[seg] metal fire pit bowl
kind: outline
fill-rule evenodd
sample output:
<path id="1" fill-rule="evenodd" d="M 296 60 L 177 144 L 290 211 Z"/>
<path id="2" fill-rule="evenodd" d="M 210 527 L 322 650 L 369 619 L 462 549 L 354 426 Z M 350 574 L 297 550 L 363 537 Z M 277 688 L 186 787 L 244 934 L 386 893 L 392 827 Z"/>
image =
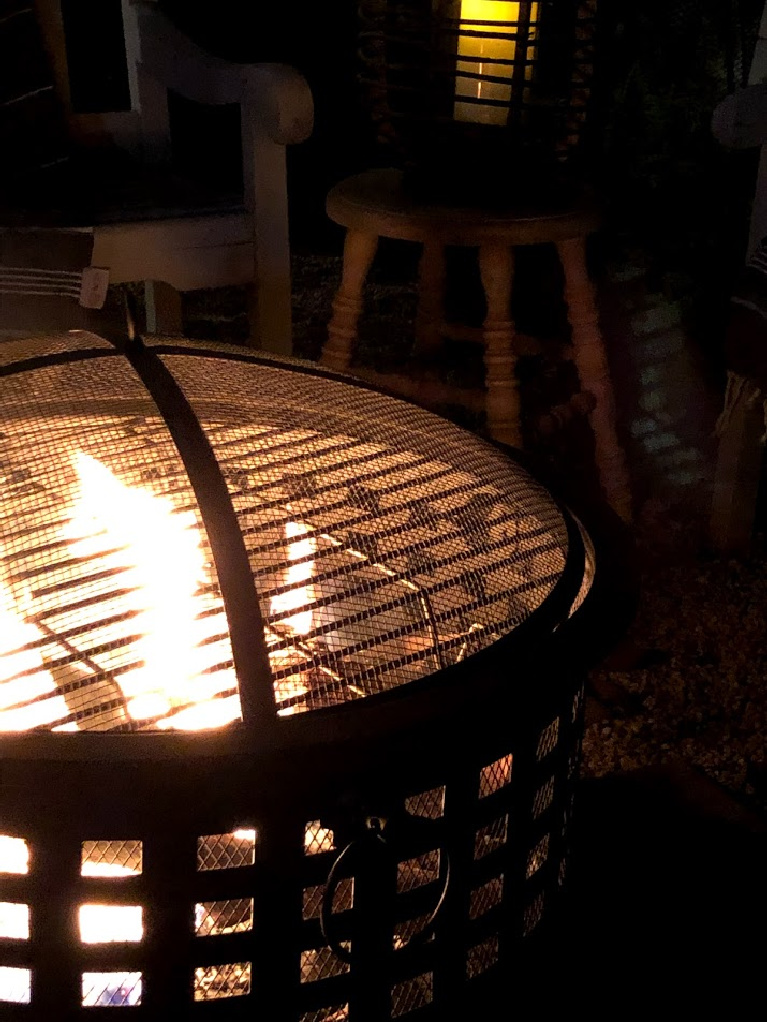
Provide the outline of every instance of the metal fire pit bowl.
<path id="1" fill-rule="evenodd" d="M 0 1018 L 32 1020 L 112 1018 L 115 1007 L 134 1020 L 263 1018 L 273 1022 L 369 1022 L 440 1017 L 509 965 L 554 913 L 566 873 L 568 824 L 580 740 L 584 664 L 577 636 L 598 566 L 581 526 L 511 456 L 437 417 L 346 377 L 240 349 L 158 339 L 114 342 L 76 331 L 63 337 L 7 343 L 0 352 Z"/>

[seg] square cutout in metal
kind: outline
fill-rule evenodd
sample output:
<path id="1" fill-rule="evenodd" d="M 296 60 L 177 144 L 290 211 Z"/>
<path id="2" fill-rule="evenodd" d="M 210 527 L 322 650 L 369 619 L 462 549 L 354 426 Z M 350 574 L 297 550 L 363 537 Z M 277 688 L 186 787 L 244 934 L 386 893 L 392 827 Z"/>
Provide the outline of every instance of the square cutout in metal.
<path id="1" fill-rule="evenodd" d="M 467 965 L 466 969 L 467 979 L 472 979 L 486 971 L 498 962 L 499 956 L 499 937 L 495 934 L 469 949 L 467 956 Z"/>
<path id="2" fill-rule="evenodd" d="M 318 948 L 306 949 L 301 952 L 301 983 L 311 983 L 349 973 L 349 963 L 341 960 L 328 945 Z M 341 942 L 341 946 L 349 952 L 350 942 Z"/>
<path id="3" fill-rule="evenodd" d="M 440 849 L 434 849 L 413 858 L 399 862 L 397 868 L 397 893 L 404 893 L 429 883 L 439 881 L 440 871 Z"/>
<path id="4" fill-rule="evenodd" d="M 475 840 L 475 859 L 480 859 L 506 844 L 508 833 L 508 815 L 504 814 L 476 831 Z"/>
<path id="5" fill-rule="evenodd" d="M 430 971 L 396 984 L 392 990 L 392 1008 L 391 1013 L 392 1017 L 399 1017 L 426 1006 L 433 1001 L 433 975 Z"/>
<path id="6" fill-rule="evenodd" d="M 82 998 L 81 1002 L 84 1007 L 129 1007 L 142 1004 L 142 972 L 87 972 L 82 974 Z"/>
<path id="7" fill-rule="evenodd" d="M 79 922 L 80 938 L 83 943 L 90 944 L 113 943 L 137 943 L 143 938 L 143 908 L 139 906 L 116 904 L 82 904 L 79 909 Z"/>
<path id="8" fill-rule="evenodd" d="M 394 929 L 393 946 L 395 950 L 400 950 L 408 945 L 412 940 L 420 935 L 425 929 L 430 918 L 430 914 L 425 914 L 418 917 L 396 923 Z M 435 939 L 435 935 L 433 931 L 425 939 L 424 943 L 429 943 Z"/>
<path id="9" fill-rule="evenodd" d="M 405 809 L 412 815 L 432 819 L 438 819 L 444 815 L 445 797 L 445 786 L 443 785 L 425 791 L 405 799 Z"/>
<path id="10" fill-rule="evenodd" d="M 254 865 L 255 859 L 256 830 L 252 829 L 239 829 L 229 833 L 213 835 L 205 835 L 198 838 L 197 847 L 197 870 L 202 871 L 231 869 Z"/>
<path id="11" fill-rule="evenodd" d="M 528 905 L 524 912 L 523 923 L 523 935 L 526 936 L 531 933 L 542 919 L 544 907 L 544 893 L 542 890 L 530 905 Z"/>
<path id="12" fill-rule="evenodd" d="M 13 874 L 20 875 L 27 874 L 29 870 L 29 850 L 27 842 L 23 839 L 5 835 L 0 835 L 0 874 Z"/>
<path id="13" fill-rule="evenodd" d="M 504 874 L 492 878 L 481 886 L 472 889 L 470 893 L 470 905 L 469 914 L 471 919 L 478 919 L 502 902 L 504 887 Z"/>
<path id="14" fill-rule="evenodd" d="M 481 769 L 479 780 L 479 797 L 484 798 L 510 784 L 512 771 L 512 757 L 509 753 Z"/>
<path id="15" fill-rule="evenodd" d="M 322 827 L 320 820 L 314 820 L 307 822 L 305 829 L 304 846 L 305 854 L 310 855 L 314 855 L 334 850 L 335 846 L 334 841 L 334 834 L 332 830 Z"/>
<path id="16" fill-rule="evenodd" d="M 195 969 L 194 980 L 194 1001 L 200 1002 L 248 995 L 251 991 L 252 971 L 252 965 L 248 962 L 240 962 L 213 966 L 199 967 Z"/>
<path id="17" fill-rule="evenodd" d="M 302 915 L 304 920 L 319 918 L 326 885 L 322 884 L 304 888 L 303 895 L 303 906 Z M 349 910 L 353 907 L 354 885 L 354 877 L 350 877 L 339 880 L 333 899 L 333 912 L 338 913 Z"/>
<path id="18" fill-rule="evenodd" d="M 29 905 L 22 903 L 0 902 L 0 938 L 23 940 L 29 940 Z"/>
<path id="19" fill-rule="evenodd" d="M 542 815 L 551 805 L 554 797 L 555 781 L 554 775 L 547 782 L 538 789 L 534 797 L 533 808 L 533 817 L 536 819 Z"/>
<path id="20" fill-rule="evenodd" d="M 254 902 L 252 898 L 212 901 L 195 904 L 195 932 L 197 936 L 217 936 L 251 931 L 253 927 Z"/>
<path id="21" fill-rule="evenodd" d="M 31 969 L 1 966 L 0 971 L 0 1002 L 24 1004 L 29 1004 L 31 999 Z"/>
<path id="22" fill-rule="evenodd" d="M 539 762 L 552 753 L 558 742 L 559 736 L 560 720 L 557 716 L 549 725 L 542 730 L 539 739 L 537 749 L 537 758 Z"/>
<path id="23" fill-rule="evenodd" d="M 550 835 L 547 833 L 530 852 L 527 860 L 526 875 L 529 880 L 546 862 L 549 853 Z"/>
<path id="24" fill-rule="evenodd" d="M 349 1014 L 349 1007 L 347 1003 L 343 1005 L 322 1008 L 305 1013 L 301 1015 L 300 1022 L 348 1022 Z"/>
<path id="25" fill-rule="evenodd" d="M 143 863 L 143 847 L 141 841 L 132 840 L 82 841 L 81 852 L 81 876 L 112 878 L 141 875 Z"/>

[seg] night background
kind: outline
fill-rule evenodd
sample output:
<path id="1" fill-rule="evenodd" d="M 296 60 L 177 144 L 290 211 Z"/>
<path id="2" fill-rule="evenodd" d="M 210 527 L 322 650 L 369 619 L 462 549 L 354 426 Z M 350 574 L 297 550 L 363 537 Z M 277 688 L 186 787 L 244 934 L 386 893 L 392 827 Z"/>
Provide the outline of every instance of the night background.
<path id="1" fill-rule="evenodd" d="M 586 173 L 604 205 L 604 227 L 590 244 L 590 267 L 600 293 L 602 324 L 615 365 L 621 433 L 632 465 L 642 594 L 628 641 L 595 674 L 586 722 L 580 853 L 581 885 L 575 890 L 571 926 L 550 953 L 587 978 L 579 1003 L 600 1016 L 626 1014 L 624 1005 L 663 998 L 668 988 L 684 1007 L 706 1001 L 710 989 L 733 991 L 730 1007 L 759 988 L 762 914 L 767 901 L 763 875 L 767 801 L 767 690 L 767 563 L 762 505 L 752 558 L 718 557 L 706 541 L 715 448 L 712 429 L 726 388 L 725 343 L 733 293 L 742 275 L 759 152 L 727 151 L 711 135 L 712 111 L 726 95 L 745 85 L 763 6 L 762 0 L 609 0 L 599 4 L 596 72 L 583 156 Z M 315 99 L 315 131 L 308 141 L 288 148 L 288 173 L 296 355 L 316 360 L 325 340 L 332 296 L 340 278 L 343 234 L 325 215 L 326 192 L 342 178 L 390 160 L 380 148 L 358 81 L 355 0 L 297 1 L 269 6 L 237 0 L 161 0 L 160 6 L 181 30 L 212 54 L 235 62 L 286 62 L 304 74 Z M 82 111 L 126 108 L 128 79 L 120 72 L 122 33 L 119 0 L 61 0 L 68 22 L 73 98 Z M 369 300 L 361 331 L 358 361 L 386 371 L 406 363 L 412 341 L 417 253 L 406 243 L 385 242 L 370 278 Z M 173 96 L 174 173 L 204 189 L 236 192 L 242 181 L 237 109 L 202 108 Z M 573 445 L 540 440 L 532 425 L 540 409 L 573 391 L 572 374 L 544 360 L 521 359 L 524 427 L 544 465 L 568 498 L 595 487 L 587 427 L 575 427 Z M 75 170 L 61 187 L 36 169 L 39 152 L 21 143 L 30 128 L 2 115 L 4 206 L 13 208 L 14 194 L 88 186 L 107 167 L 124 167 L 123 155 L 85 154 L 51 130 L 48 145 L 66 151 Z M 566 329 L 558 270 L 550 254 L 523 253 L 513 315 L 522 332 L 553 337 Z M 244 342 L 248 315 L 240 289 L 184 295 L 185 332 L 192 337 Z M 466 294 L 449 298 L 468 320 L 481 321 L 483 297 L 470 255 L 453 253 L 449 266 L 467 282 Z M 440 370 L 448 377 L 482 385 L 482 355 L 448 343 Z M 643 442 L 655 413 L 680 434 L 666 461 Z M 444 410 L 460 424 L 482 431 L 483 423 L 457 407 Z M 687 369 L 675 378 L 682 348 Z M 642 321 L 659 323 L 646 338 Z"/>

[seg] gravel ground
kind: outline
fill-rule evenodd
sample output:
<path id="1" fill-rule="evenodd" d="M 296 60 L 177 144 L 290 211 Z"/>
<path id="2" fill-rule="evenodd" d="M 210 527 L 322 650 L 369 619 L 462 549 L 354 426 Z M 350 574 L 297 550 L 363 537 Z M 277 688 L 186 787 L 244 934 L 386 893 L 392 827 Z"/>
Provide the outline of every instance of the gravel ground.
<path id="1" fill-rule="evenodd" d="M 595 671 L 584 745 L 583 776 L 594 777 L 682 760 L 698 768 L 743 801 L 767 806 L 767 756 L 764 745 L 767 723 L 767 553 L 763 543 L 749 563 L 706 556 L 702 537 L 709 500 L 705 488 L 679 506 L 670 501 L 648 501 L 638 514 L 637 541 L 644 572 L 639 611 L 626 645 L 607 668 Z M 401 366 L 410 348 L 415 310 L 415 291 L 409 269 L 400 275 L 374 270 L 367 293 L 368 309 L 358 356 L 362 363 L 384 370 Z M 296 355 L 313 359 L 319 354 L 342 264 L 339 257 L 302 254 L 294 260 L 294 322 Z M 185 301 L 186 331 L 192 336 L 244 341 L 247 324 L 242 289 L 190 294 Z M 534 406 L 540 379 L 548 396 L 568 386 L 554 366 L 522 366 L 523 397 Z M 475 346 L 458 346 L 446 351 L 446 375 L 459 373 L 474 385 L 482 373 L 481 356 Z M 542 452 L 553 466 L 572 468 L 573 450 Z M 463 421 L 469 428 L 482 424 Z"/>

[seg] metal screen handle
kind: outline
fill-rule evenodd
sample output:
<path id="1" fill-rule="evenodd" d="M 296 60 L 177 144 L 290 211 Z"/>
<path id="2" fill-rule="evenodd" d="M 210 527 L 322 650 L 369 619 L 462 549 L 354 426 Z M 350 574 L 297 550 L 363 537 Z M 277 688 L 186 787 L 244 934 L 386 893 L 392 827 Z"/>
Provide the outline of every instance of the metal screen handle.
<path id="1" fill-rule="evenodd" d="M 394 855 L 396 851 L 383 835 L 383 827 L 379 818 L 371 817 L 366 822 L 366 830 L 361 836 L 350 841 L 336 858 L 329 872 L 320 910 L 320 927 L 323 938 L 337 957 L 345 963 L 351 962 L 351 953 L 337 941 L 328 923 L 333 914 L 333 902 L 341 877 L 341 868 L 354 854 L 364 854 L 364 849 L 377 846 L 382 847 Z M 444 877 L 438 899 L 423 928 L 403 943 L 400 949 L 426 942 L 432 935 L 436 921 L 443 906 L 449 889 L 451 868 L 449 854 L 445 849 L 440 848 L 440 857 L 444 856 Z"/>

